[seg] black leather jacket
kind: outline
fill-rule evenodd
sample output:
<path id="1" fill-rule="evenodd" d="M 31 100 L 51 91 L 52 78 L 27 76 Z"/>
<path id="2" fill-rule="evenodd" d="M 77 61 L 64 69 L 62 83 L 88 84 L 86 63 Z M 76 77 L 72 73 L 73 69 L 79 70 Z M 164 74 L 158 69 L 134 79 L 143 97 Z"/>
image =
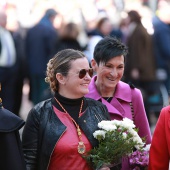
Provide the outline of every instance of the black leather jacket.
<path id="1" fill-rule="evenodd" d="M 56 144 L 62 135 L 66 130 L 66 126 L 61 122 L 54 112 L 52 107 L 51 98 L 38 104 L 29 112 L 26 123 L 23 133 L 23 139 L 22 139 L 24 155 L 26 163 L 27 170 L 47 170 L 48 168 L 51 156 Z M 98 142 L 93 136 L 93 132 L 98 129 L 97 124 L 102 120 L 110 120 L 110 118 L 106 106 L 100 102 L 92 99 L 86 98 L 87 108 L 84 114 L 80 117 L 78 121 L 79 125 L 84 132 L 93 147 L 97 146 Z"/>

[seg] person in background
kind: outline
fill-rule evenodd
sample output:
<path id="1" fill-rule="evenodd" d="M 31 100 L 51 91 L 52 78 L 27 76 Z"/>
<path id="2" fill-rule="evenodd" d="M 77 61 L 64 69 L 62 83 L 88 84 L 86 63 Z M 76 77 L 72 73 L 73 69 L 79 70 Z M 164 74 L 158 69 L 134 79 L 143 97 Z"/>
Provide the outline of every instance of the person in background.
<path id="1" fill-rule="evenodd" d="M 46 64 L 51 57 L 55 54 L 55 45 L 58 37 L 57 32 L 53 25 L 55 19 L 57 15 L 57 12 L 53 9 L 47 9 L 44 15 L 38 24 L 28 30 L 26 37 L 26 48 L 25 46 L 26 52 L 26 56 L 28 63 L 28 71 L 30 82 L 30 100 L 35 104 L 43 100 L 46 96 L 45 97 L 47 86 L 47 85 L 44 81 L 45 76 Z"/>
<path id="2" fill-rule="evenodd" d="M 55 53 L 56 53 L 62 50 L 67 49 L 73 49 L 81 51 L 82 49 L 82 48 L 78 40 L 76 39 L 78 39 L 79 31 L 78 25 L 74 23 L 70 22 L 68 23 L 66 23 L 62 25 L 58 31 L 59 31 L 58 39 L 55 45 Z M 53 96 L 49 90 L 46 90 L 44 97 L 44 99 L 49 98 Z"/>
<path id="3" fill-rule="evenodd" d="M 112 30 L 112 24 L 109 18 L 107 17 L 101 17 L 97 22 L 95 28 L 91 30 L 87 30 L 86 32 L 88 37 L 87 45 L 86 46 L 86 50 L 85 48 L 84 52 L 88 58 L 90 65 L 91 63 L 91 59 L 93 58 L 93 54 L 95 46 L 103 37 L 110 35 L 110 34 Z"/>
<path id="4" fill-rule="evenodd" d="M 61 27 L 59 33 L 59 38 L 56 44 L 56 53 L 60 51 L 60 50 L 67 49 L 73 49 L 81 51 L 82 49 L 82 48 L 79 42 L 78 43 L 78 39 L 79 33 L 80 33 L 79 28 L 77 24 L 72 22 L 68 22 L 70 23 L 66 23 L 62 26 Z"/>
<path id="5" fill-rule="evenodd" d="M 22 148 L 19 131 L 24 125 L 25 123 L 22 119 L 10 111 L 4 108 L 2 104 L 2 100 L 0 97 L 0 169 L 3 170 L 26 170 L 26 169 L 23 152 L 22 153 Z M 0 92 L 1 90 L 1 83 L 0 85 Z"/>
<path id="6" fill-rule="evenodd" d="M 154 89 L 158 89 L 155 87 L 157 86 L 156 81 L 156 62 L 155 57 L 153 51 L 153 47 L 152 36 L 148 33 L 146 29 L 143 25 L 141 21 L 141 17 L 139 13 L 134 10 L 132 10 L 128 12 L 128 32 L 126 45 L 128 46 L 128 50 L 129 52 L 127 56 L 127 60 L 125 68 L 124 81 L 128 83 L 129 82 L 133 83 L 134 85 L 142 91 L 144 102 L 145 107 L 147 115 L 150 124 L 149 107 L 149 105 L 148 98 L 153 95 L 154 95 L 156 90 L 152 90 Z"/>
<path id="7" fill-rule="evenodd" d="M 16 76 L 17 70 L 15 66 L 17 58 L 15 44 L 13 38 L 11 34 L 6 28 L 7 20 L 7 16 L 5 11 L 1 9 L 0 14 L 0 82 L 2 86 L 1 95 L 1 96 L 3 99 L 3 103 L 4 107 L 12 112 L 14 112 L 15 96 L 15 91 L 17 78 Z"/>
<path id="8" fill-rule="evenodd" d="M 142 96 L 141 91 L 133 86 L 128 84 L 121 81 L 122 76 L 123 78 L 125 63 L 125 57 L 128 52 L 127 47 L 117 39 L 109 36 L 107 36 L 100 40 L 95 47 L 94 54 L 94 58 L 91 62 L 91 65 L 96 74 L 93 78 L 89 86 L 89 93 L 84 96 L 97 100 L 105 104 L 110 114 L 111 119 L 121 120 L 126 117 L 134 121 L 134 123 L 139 130 L 138 133 L 141 138 L 146 138 L 146 142 L 148 145 L 151 141 L 151 134 L 150 129 L 146 115 Z M 122 163 L 122 170 L 130 170 L 129 164 L 127 159 L 125 158 Z"/>
<path id="9" fill-rule="evenodd" d="M 111 35 L 110 36 L 118 37 L 116 38 L 120 39 L 124 38 L 122 37 L 123 35 L 120 29 L 114 27 L 111 21 L 108 17 L 101 17 L 96 24 L 95 28 L 91 30 L 87 30 L 86 32 L 88 39 L 86 49 L 85 48 L 84 52 L 88 58 L 90 64 L 91 62 L 92 57 L 93 59 L 93 54 L 95 46 L 103 37 Z"/>
<path id="10" fill-rule="evenodd" d="M 155 16 L 153 16 L 152 22 L 154 31 L 153 36 L 154 48 L 154 52 L 156 60 L 156 69 L 157 77 L 165 86 L 170 97 L 170 50 L 169 46 L 170 42 L 170 2 L 166 0 L 160 0 L 158 3 L 158 8 L 157 12 Z"/>
<path id="11" fill-rule="evenodd" d="M 108 112 L 105 106 L 100 102 L 86 98 L 83 96 L 89 92 L 88 88 L 93 72 L 89 65 L 87 58 L 83 53 L 77 50 L 70 49 L 66 49 L 57 53 L 48 63 L 46 72 L 47 76 L 45 79 L 50 85 L 51 90 L 54 92 L 54 96 L 50 99 L 41 102 L 34 106 L 29 112 L 23 132 L 22 143 L 26 164 L 27 170 L 33 169 L 40 170 L 57 170 L 55 169 L 64 170 L 68 169 L 71 170 L 91 170 L 91 169 L 82 155 L 98 144 L 97 140 L 93 136 L 93 132 L 98 129 L 98 123 L 103 120 L 110 120 Z M 105 168 L 100 168 L 104 170 Z"/>
<path id="12" fill-rule="evenodd" d="M 99 35 L 95 35 L 97 34 L 94 32 L 87 32 L 87 35 L 88 39 L 86 49 L 83 51 L 86 56 L 87 56 L 89 63 L 90 65 L 91 63 L 91 61 L 93 57 L 93 54 L 95 46 L 103 37 Z"/>
<path id="13" fill-rule="evenodd" d="M 17 20 L 15 24 L 13 24 L 13 28 L 10 29 L 11 34 L 12 34 L 14 40 L 17 57 L 15 65 L 16 70 L 17 70 L 15 74 L 16 79 L 15 88 L 15 95 L 14 106 L 13 111 L 15 114 L 20 116 L 20 114 L 22 103 L 23 92 L 24 82 L 28 77 L 28 72 L 26 56 L 25 51 L 25 28 L 21 27 L 18 21 Z"/>
<path id="14" fill-rule="evenodd" d="M 125 69 L 125 74 L 127 81 L 130 81 L 137 86 L 142 87 L 143 84 L 148 84 L 154 80 L 155 80 L 155 60 L 153 52 L 153 47 L 152 38 L 149 34 L 146 29 L 143 25 L 141 21 L 141 17 L 139 13 L 134 10 L 132 10 L 128 12 L 128 19 L 127 17 L 128 23 L 128 27 L 129 33 L 127 39 L 126 46 L 127 44 L 129 53 L 127 55 L 127 61 Z"/>
<path id="15" fill-rule="evenodd" d="M 169 169 L 170 153 L 170 146 L 169 148 L 170 140 L 169 129 L 170 123 L 169 125 L 170 115 L 170 105 L 165 107 L 161 110 L 160 115 L 156 124 L 156 126 L 153 135 L 150 149 L 149 156 L 149 170 L 167 170 Z"/>
<path id="16" fill-rule="evenodd" d="M 108 17 L 104 17 L 100 18 L 96 24 L 96 25 L 95 29 L 94 29 L 88 32 L 90 33 L 94 35 L 94 34 L 99 36 L 104 37 L 110 35 L 111 32 L 113 28 L 111 21 Z"/>

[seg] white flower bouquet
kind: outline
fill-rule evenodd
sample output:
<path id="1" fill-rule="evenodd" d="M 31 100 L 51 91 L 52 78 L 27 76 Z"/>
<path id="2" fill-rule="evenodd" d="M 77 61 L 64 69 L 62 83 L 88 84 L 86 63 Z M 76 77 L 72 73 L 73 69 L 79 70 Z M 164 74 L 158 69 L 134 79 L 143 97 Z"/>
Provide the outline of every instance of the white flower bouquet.
<path id="1" fill-rule="evenodd" d="M 97 139 L 99 143 L 98 147 L 96 147 L 91 150 L 84 156 L 87 161 L 90 162 L 93 167 L 93 168 L 98 169 L 103 166 L 106 165 L 116 165 L 121 163 L 122 156 L 123 157 L 127 156 L 132 153 L 134 149 L 140 150 L 145 144 L 138 134 L 134 124 L 133 125 L 133 121 L 127 118 L 124 118 L 124 119 L 120 121 L 116 120 L 106 121 L 102 121 L 98 124 L 98 128 L 99 126 L 100 130 L 98 130 L 93 133 L 95 139 L 96 138 Z"/>

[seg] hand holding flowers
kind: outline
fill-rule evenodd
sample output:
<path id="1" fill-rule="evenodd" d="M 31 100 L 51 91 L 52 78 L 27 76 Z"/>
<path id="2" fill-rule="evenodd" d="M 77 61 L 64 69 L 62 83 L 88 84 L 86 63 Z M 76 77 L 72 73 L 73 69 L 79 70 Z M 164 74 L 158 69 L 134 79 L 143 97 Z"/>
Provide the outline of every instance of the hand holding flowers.
<path id="1" fill-rule="evenodd" d="M 121 121 L 116 120 L 106 121 L 102 121 L 98 124 L 98 128 L 99 126 L 100 130 L 98 130 L 93 133 L 94 137 L 95 138 L 99 141 L 99 145 L 95 148 L 88 152 L 85 158 L 87 161 L 92 162 L 94 168 L 98 169 L 104 165 L 113 165 L 120 164 L 121 162 L 122 157 L 124 157 L 128 155 L 133 152 L 134 147 L 138 150 L 140 150 L 144 145 L 144 144 L 142 140 L 139 136 L 137 132 L 137 129 L 135 129 L 135 126 L 131 120 L 127 118 L 125 118 Z"/>

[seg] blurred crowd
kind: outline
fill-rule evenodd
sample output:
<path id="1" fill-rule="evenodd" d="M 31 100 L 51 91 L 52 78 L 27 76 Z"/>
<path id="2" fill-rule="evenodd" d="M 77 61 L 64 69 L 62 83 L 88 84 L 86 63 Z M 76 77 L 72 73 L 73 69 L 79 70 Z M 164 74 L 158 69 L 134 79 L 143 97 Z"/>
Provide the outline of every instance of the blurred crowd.
<path id="1" fill-rule="evenodd" d="M 4 107 L 19 115 L 22 102 L 23 88 L 24 82 L 27 81 L 30 89 L 29 94 L 29 99 L 34 105 L 42 100 L 50 97 L 51 93 L 47 85 L 44 80 L 47 61 L 55 55 L 59 51 L 63 49 L 70 48 L 82 51 L 85 53 L 89 61 L 93 58 L 93 51 L 97 42 L 106 36 L 115 36 L 128 46 L 129 50 L 127 58 L 123 81 L 141 89 L 149 122 L 150 122 L 150 113 L 154 112 L 157 116 L 162 107 L 169 104 L 170 88 L 170 1 L 166 0 L 161 0 L 155 1 L 155 11 L 149 7 L 148 1 L 133 1 L 132 3 L 121 0 L 90 0 L 86 1 L 68 1 L 64 3 L 57 1 L 48 3 L 45 1 L 30 1 L 29 15 L 22 20 L 21 17 L 17 17 L 18 13 L 22 16 L 21 9 L 19 13 L 16 3 L 5 3 L 0 4 L 1 9 L 0 14 L 0 81 L 2 88 L 1 95 Z M 23 14 L 25 9 L 23 8 Z"/>

